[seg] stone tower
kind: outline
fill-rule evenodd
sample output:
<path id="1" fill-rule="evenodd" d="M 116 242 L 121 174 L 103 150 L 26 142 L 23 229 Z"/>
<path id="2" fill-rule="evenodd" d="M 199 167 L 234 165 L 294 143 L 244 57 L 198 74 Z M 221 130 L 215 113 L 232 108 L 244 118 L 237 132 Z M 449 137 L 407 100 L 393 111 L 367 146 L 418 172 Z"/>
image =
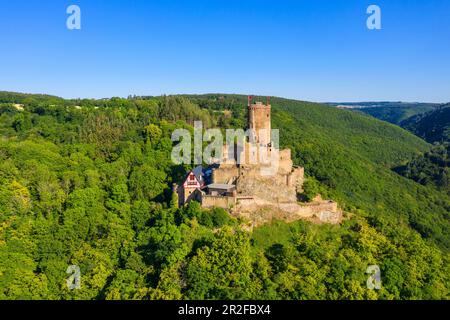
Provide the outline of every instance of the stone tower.
<path id="1" fill-rule="evenodd" d="M 248 111 L 249 117 L 248 122 L 248 126 L 254 136 L 255 142 L 262 145 L 266 146 L 271 143 L 271 107 L 269 98 L 267 98 L 267 103 L 258 102 L 254 103 L 251 101 L 253 100 L 250 95 L 248 98 Z"/>

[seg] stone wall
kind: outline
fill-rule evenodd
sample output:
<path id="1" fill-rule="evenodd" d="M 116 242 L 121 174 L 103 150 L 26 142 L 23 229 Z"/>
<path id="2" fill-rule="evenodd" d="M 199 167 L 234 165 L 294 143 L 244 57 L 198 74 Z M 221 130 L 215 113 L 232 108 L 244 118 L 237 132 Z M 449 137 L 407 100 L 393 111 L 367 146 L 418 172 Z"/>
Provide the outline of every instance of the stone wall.
<path id="1" fill-rule="evenodd" d="M 336 202 L 325 200 L 309 203 L 273 203 L 260 198 L 243 198 L 238 197 L 236 206 L 232 213 L 235 217 L 241 217 L 247 219 L 253 227 L 268 223 L 275 219 L 290 222 L 303 219 L 318 223 L 324 223 L 339 224 L 343 218 L 343 213 L 338 207 Z"/>
<path id="2" fill-rule="evenodd" d="M 288 203 L 297 201 L 297 197 L 296 188 L 293 186 L 288 187 L 288 175 L 277 175 L 264 177 L 260 175 L 259 167 L 246 170 L 242 170 L 241 174 L 237 180 L 236 185 L 237 192 L 239 196 L 253 196 L 264 199 L 273 203 Z"/>
<path id="3" fill-rule="evenodd" d="M 290 185 L 296 188 L 297 193 L 301 193 L 305 190 L 303 190 L 304 178 L 304 168 L 302 167 L 296 167 L 298 168 L 294 168 L 290 175 L 289 181 L 289 185 Z"/>
<path id="4" fill-rule="evenodd" d="M 232 165 L 222 164 L 219 168 L 213 171 L 212 182 L 218 184 L 228 184 L 229 180 L 234 180 L 239 174 L 239 170 L 237 166 L 236 165 Z"/>
<path id="5" fill-rule="evenodd" d="M 177 190 L 178 198 L 178 205 L 181 206 L 193 200 L 198 200 L 197 189 L 193 188 L 183 188 L 183 186 L 179 186 L 176 190 Z"/>
<path id="6" fill-rule="evenodd" d="M 279 150 L 279 161 L 278 166 L 279 166 L 278 170 L 279 174 L 290 174 L 293 168 L 293 162 L 291 158 L 291 150 L 289 149 Z"/>
<path id="7" fill-rule="evenodd" d="M 267 200 L 273 203 L 295 203 L 297 200 L 297 193 L 303 192 L 302 188 L 304 179 L 304 168 L 293 168 L 290 149 L 279 150 L 279 165 L 278 170 L 271 175 L 263 175 L 271 167 L 258 164 L 243 164 L 239 166 L 231 164 L 221 164 L 213 173 L 213 183 L 223 183 L 221 184 L 235 183 L 237 192 L 239 196 L 253 196 Z"/>
<path id="8" fill-rule="evenodd" d="M 229 209 L 235 207 L 236 205 L 236 197 L 224 196 L 220 196 L 202 195 L 201 204 L 202 202 L 202 207 L 207 208 L 211 208 L 216 207 L 225 209 Z"/>

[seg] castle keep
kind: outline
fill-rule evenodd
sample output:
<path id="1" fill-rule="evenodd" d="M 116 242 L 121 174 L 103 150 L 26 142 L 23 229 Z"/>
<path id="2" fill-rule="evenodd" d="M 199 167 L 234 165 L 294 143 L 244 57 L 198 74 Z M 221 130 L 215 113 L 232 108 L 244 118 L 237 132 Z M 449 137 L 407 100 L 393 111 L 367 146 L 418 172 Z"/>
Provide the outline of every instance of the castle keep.
<path id="1" fill-rule="evenodd" d="M 303 192 L 304 168 L 294 166 L 291 157 L 291 149 L 280 150 L 272 143 L 271 130 L 271 107 L 269 97 L 266 104 L 259 102 L 253 102 L 250 96 L 248 102 L 248 129 L 250 129 L 250 137 L 244 141 L 243 145 L 223 145 L 223 156 L 221 161 L 206 168 L 198 167 L 188 173 L 185 180 L 176 188 L 180 207 L 193 200 L 200 202 L 204 208 L 220 207 L 229 210 L 233 215 L 244 217 L 250 220 L 254 226 L 276 218 L 291 221 L 303 218 L 325 222 L 336 223 L 340 222 L 342 215 L 335 202 L 322 200 L 319 196 L 311 203 L 303 204 L 298 202 L 298 194 Z M 264 162 L 260 159 L 270 159 Z M 277 165 L 273 166 L 275 160 Z"/>
<path id="2" fill-rule="evenodd" d="M 248 104 L 248 111 L 249 117 L 248 124 L 249 128 L 255 136 L 255 142 L 266 146 L 271 143 L 271 107 L 269 98 L 267 98 L 267 104 L 265 105 L 260 102 L 252 103 L 252 99 L 253 98 L 249 97 Z"/>

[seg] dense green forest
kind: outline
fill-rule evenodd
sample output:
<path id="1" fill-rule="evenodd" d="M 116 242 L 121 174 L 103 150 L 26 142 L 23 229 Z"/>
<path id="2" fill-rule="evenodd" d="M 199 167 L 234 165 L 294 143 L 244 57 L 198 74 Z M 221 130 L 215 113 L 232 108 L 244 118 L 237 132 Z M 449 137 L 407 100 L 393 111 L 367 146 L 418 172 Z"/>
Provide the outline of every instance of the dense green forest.
<path id="1" fill-rule="evenodd" d="M 450 193 L 450 142 L 436 144 L 429 152 L 415 157 L 405 165 L 394 168 L 394 170 L 400 174 L 426 186 L 432 185 L 439 189 Z"/>
<path id="2" fill-rule="evenodd" d="M 309 180 L 318 184 L 323 195 L 336 200 L 347 213 L 342 225 L 321 225 L 300 221 L 288 224 L 278 220 L 249 232 L 240 227 L 243 221 L 232 218 L 223 210 L 202 210 L 195 201 L 185 208 L 177 208 L 171 185 L 182 178 L 190 166 L 176 166 L 169 160 L 173 144 L 170 137 L 175 128 L 192 129 L 193 120 L 202 120 L 206 127 L 246 127 L 246 97 L 235 95 L 176 96 L 65 100 L 57 97 L 0 92 L 0 299 L 448 299 L 450 290 L 449 229 L 450 195 L 432 186 L 423 185 L 395 173 L 390 169 L 432 149 L 431 145 L 397 126 L 360 114 L 323 105 L 272 97 L 272 127 L 280 129 L 281 145 L 292 148 L 295 164 L 304 166 Z M 368 290 L 366 268 L 374 264 L 381 266 L 382 290 Z M 72 264 L 81 268 L 81 290 L 68 290 L 66 270 Z"/>
<path id="3" fill-rule="evenodd" d="M 411 117 L 401 122 L 400 125 L 404 128 L 412 132 L 418 136 L 422 138 L 431 143 L 438 142 L 443 142 L 450 141 L 450 104 L 446 104 L 433 111 L 428 112 L 419 114 Z"/>
<path id="4" fill-rule="evenodd" d="M 424 185 L 433 185 L 441 190 L 446 191 L 450 194 L 450 171 L 449 167 L 450 163 L 449 159 L 450 149 L 450 105 L 446 104 L 432 111 L 413 116 L 401 122 L 402 127 L 423 138 L 434 145 L 430 151 L 415 157 L 410 161 L 404 165 L 394 168 L 397 172 Z"/>
<path id="5" fill-rule="evenodd" d="M 364 103 L 354 103 L 344 104 L 355 108 L 351 110 L 367 114 L 381 120 L 396 124 L 429 142 L 436 145 L 430 151 L 416 155 L 404 164 L 393 168 L 396 172 L 421 184 L 428 186 L 434 186 L 440 190 L 450 192 L 449 152 L 450 134 L 450 105 L 446 104 L 408 103 L 394 102 L 368 102 Z M 335 106 L 339 104 L 331 104 Z"/>

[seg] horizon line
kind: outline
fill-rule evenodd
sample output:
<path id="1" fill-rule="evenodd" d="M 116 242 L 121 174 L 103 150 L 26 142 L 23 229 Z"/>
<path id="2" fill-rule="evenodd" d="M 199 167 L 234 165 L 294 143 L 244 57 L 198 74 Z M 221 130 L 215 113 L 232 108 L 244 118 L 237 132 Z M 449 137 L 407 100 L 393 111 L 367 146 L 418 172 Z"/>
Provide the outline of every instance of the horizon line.
<path id="1" fill-rule="evenodd" d="M 450 100 L 438 102 L 420 101 L 412 101 L 395 99 L 389 100 L 390 99 L 376 100 L 369 99 L 367 100 L 329 100 L 325 101 L 311 100 L 307 100 L 296 97 L 286 97 L 274 95 L 253 94 L 235 93 L 217 92 L 195 93 L 171 93 L 149 94 L 130 94 L 127 96 L 91 97 L 68 97 L 63 95 L 59 95 L 51 93 L 33 92 L 27 92 L 3 90 L 0 90 L 0 93 L 9 93 L 31 95 L 44 95 L 51 96 L 67 100 L 108 100 L 115 98 L 127 99 L 130 97 L 151 97 L 176 96 L 181 96 L 185 95 L 190 96 L 222 95 L 227 95 L 246 96 L 251 95 L 259 97 L 267 97 L 291 100 L 309 102 L 323 104 L 341 104 L 345 105 L 346 103 L 350 104 L 359 103 L 407 103 L 412 104 L 416 103 L 431 104 L 449 104 Z"/>

